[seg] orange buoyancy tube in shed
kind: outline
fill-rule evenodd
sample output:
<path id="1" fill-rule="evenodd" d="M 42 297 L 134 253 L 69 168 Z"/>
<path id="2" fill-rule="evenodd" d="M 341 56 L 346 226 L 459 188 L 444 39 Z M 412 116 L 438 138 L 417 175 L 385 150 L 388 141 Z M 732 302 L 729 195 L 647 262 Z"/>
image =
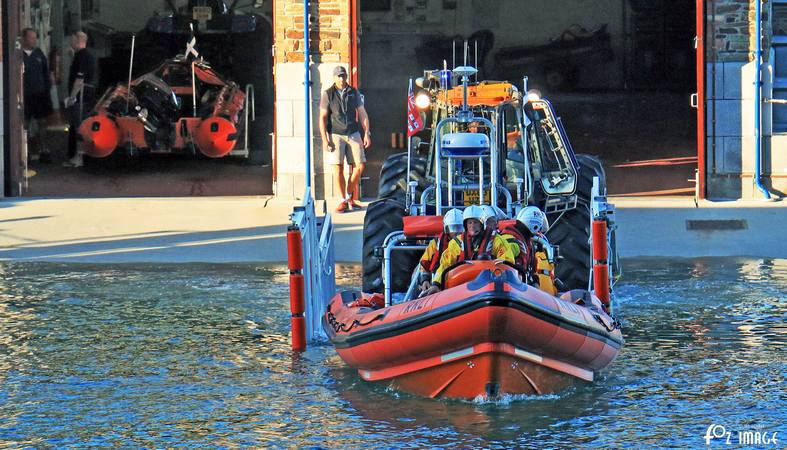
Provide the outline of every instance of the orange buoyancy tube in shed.
<path id="1" fill-rule="evenodd" d="M 98 114 L 84 120 L 79 128 L 79 132 L 83 139 L 84 143 L 83 147 L 86 154 L 95 158 L 103 158 L 109 156 L 118 145 L 120 138 L 118 127 L 114 120 L 103 114 Z"/>
<path id="2" fill-rule="evenodd" d="M 208 157 L 217 158 L 222 157 L 231 152 L 236 145 L 239 133 L 236 125 L 240 119 L 240 115 L 245 103 L 245 93 L 233 84 L 224 86 L 218 94 L 211 116 L 202 121 L 197 129 L 195 139 L 199 150 Z"/>
<path id="3" fill-rule="evenodd" d="M 237 129 L 233 123 L 222 117 L 213 116 L 208 118 L 200 123 L 196 131 L 196 142 L 199 149 L 204 155 L 213 158 L 223 157 L 232 151 L 236 143 L 238 134 Z"/>

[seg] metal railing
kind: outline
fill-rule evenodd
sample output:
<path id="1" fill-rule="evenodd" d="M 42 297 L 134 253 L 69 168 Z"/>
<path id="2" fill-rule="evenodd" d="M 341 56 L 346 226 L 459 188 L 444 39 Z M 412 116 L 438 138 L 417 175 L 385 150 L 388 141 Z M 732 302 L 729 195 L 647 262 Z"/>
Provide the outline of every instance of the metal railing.
<path id="1" fill-rule="evenodd" d="M 245 96 L 246 106 L 243 113 L 244 115 L 244 145 L 243 149 L 235 148 L 231 151 L 231 155 L 248 157 L 250 151 L 249 147 L 250 121 L 256 121 L 256 112 L 254 88 L 253 84 L 247 84 L 245 90 Z"/>
<path id="2" fill-rule="evenodd" d="M 301 206 L 296 206 L 290 217 L 293 226 L 299 229 L 302 240 L 304 289 L 303 293 L 305 306 L 304 314 L 306 326 L 306 343 L 312 343 L 326 339 L 321 322 L 328 303 L 336 292 L 335 275 L 334 225 L 330 214 L 324 213 L 323 217 L 316 217 L 315 206 L 311 193 L 307 191 Z"/>

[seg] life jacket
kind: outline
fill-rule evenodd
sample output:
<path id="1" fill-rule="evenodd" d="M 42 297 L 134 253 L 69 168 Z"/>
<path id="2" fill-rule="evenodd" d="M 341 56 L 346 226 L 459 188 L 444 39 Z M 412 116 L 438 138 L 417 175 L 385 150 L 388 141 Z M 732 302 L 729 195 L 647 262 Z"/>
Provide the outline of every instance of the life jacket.
<path id="1" fill-rule="evenodd" d="M 515 260 L 515 263 L 519 265 L 527 271 L 531 271 L 535 265 L 534 254 L 530 241 L 531 233 L 526 228 L 518 226 L 516 222 L 513 223 L 503 224 L 500 233 L 501 234 L 508 235 L 514 238 L 519 245 L 520 251 Z"/>
<path id="2" fill-rule="evenodd" d="M 423 268 L 430 273 L 434 273 L 439 266 L 441 257 L 444 252 L 447 248 L 451 240 L 449 235 L 444 232 L 437 239 L 436 251 L 431 255 L 431 259 L 428 261 L 426 266 L 422 265 Z"/>
<path id="3" fill-rule="evenodd" d="M 480 243 L 477 252 L 477 259 L 492 259 L 490 256 L 492 252 L 493 245 L 495 236 L 497 235 L 497 229 L 494 229 L 487 227 L 484 232 Z"/>
<path id="4" fill-rule="evenodd" d="M 459 244 L 462 251 L 458 257 L 457 262 L 474 260 L 478 259 L 480 249 L 482 248 L 480 244 L 477 248 L 474 246 L 472 241 L 473 239 L 465 232 L 461 234 L 461 239 L 457 238 Z M 481 244 L 483 244 L 483 235 L 481 239 Z"/>

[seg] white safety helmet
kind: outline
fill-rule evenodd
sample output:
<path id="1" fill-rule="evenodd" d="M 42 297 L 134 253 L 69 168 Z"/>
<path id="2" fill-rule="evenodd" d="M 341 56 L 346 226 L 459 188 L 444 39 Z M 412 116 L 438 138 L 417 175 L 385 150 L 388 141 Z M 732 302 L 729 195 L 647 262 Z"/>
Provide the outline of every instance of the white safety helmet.
<path id="1" fill-rule="evenodd" d="M 476 205 L 472 205 L 465 208 L 463 212 L 463 224 L 469 219 L 475 219 L 481 222 L 483 228 L 485 224 L 483 217 L 483 212 L 482 208 Z"/>
<path id="2" fill-rule="evenodd" d="M 482 211 L 481 220 L 484 225 L 486 225 L 487 221 L 490 217 L 497 218 L 497 212 L 492 206 L 488 205 L 481 205 L 480 208 Z"/>
<path id="3" fill-rule="evenodd" d="M 462 233 L 464 229 L 463 222 L 463 214 L 460 210 L 456 209 L 450 209 L 445 215 L 443 219 L 444 228 L 447 232 L 452 233 Z"/>
<path id="4" fill-rule="evenodd" d="M 520 211 L 515 218 L 523 224 L 534 234 L 547 232 L 549 228 L 548 220 L 546 216 L 538 207 L 532 206 L 528 206 Z"/>

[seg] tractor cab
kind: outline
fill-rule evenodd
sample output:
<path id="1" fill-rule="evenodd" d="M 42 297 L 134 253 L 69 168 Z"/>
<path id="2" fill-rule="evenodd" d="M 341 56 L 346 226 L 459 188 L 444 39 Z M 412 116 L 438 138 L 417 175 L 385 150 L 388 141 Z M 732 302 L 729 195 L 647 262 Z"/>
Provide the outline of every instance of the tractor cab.
<path id="1" fill-rule="evenodd" d="M 576 203 L 578 164 L 561 122 L 548 101 L 535 95 L 523 95 L 513 84 L 506 82 L 484 81 L 470 84 L 469 78 L 476 73 L 474 68 L 463 66 L 450 71 L 428 71 L 415 82 L 429 98 L 429 109 L 423 112 L 431 121 L 430 134 L 424 174 L 408 178 L 405 184 L 409 189 L 404 198 L 410 214 L 421 214 L 459 205 L 490 204 L 503 208 L 509 214 L 514 214 L 529 203 L 544 203 L 550 213 L 571 209 Z M 423 151 L 424 144 L 419 144 L 409 156 L 418 158 Z M 435 188 L 439 183 L 446 192 L 445 197 Z M 430 181 L 429 186 L 416 180 L 424 178 Z M 455 81 L 461 81 L 461 85 L 454 86 Z"/>

